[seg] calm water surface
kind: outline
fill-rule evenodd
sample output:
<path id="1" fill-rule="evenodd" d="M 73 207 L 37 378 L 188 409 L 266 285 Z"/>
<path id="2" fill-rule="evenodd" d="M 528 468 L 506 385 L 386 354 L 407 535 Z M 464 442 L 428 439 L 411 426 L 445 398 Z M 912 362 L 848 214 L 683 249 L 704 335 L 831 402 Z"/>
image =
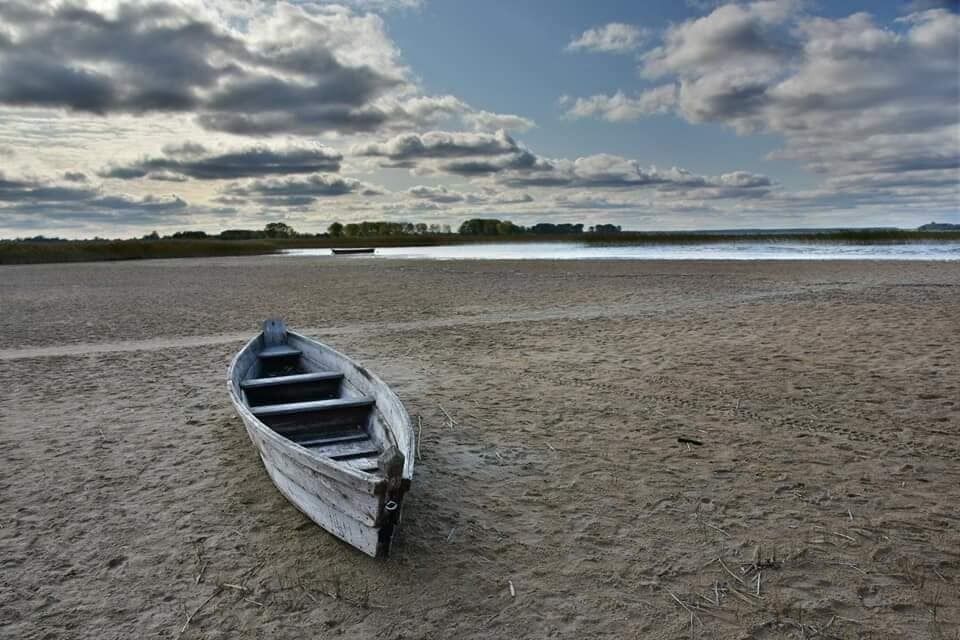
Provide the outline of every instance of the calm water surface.
<path id="1" fill-rule="evenodd" d="M 676 245 L 599 246 L 576 243 L 500 243 L 463 245 L 377 248 L 374 255 L 364 254 L 342 257 L 346 259 L 374 259 L 379 258 L 456 260 L 463 259 L 491 259 L 496 260 L 539 259 L 562 260 L 596 259 L 733 260 L 769 260 L 773 259 L 812 260 L 960 260 L 960 243 L 939 242 L 872 245 L 731 242 L 714 244 Z M 330 249 L 294 249 L 283 252 L 289 256 L 331 255 Z"/>

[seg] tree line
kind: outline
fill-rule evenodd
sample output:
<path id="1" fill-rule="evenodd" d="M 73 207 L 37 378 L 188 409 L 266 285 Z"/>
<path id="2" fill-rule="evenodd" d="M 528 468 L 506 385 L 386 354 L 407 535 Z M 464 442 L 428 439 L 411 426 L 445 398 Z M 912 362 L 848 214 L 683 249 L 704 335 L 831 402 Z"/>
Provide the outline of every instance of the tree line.
<path id="1" fill-rule="evenodd" d="M 546 223 L 538 223 L 527 227 L 515 224 L 507 220 L 476 218 L 465 221 L 461 224 L 458 231 L 460 235 L 482 236 L 527 234 L 546 235 L 559 235 L 580 234 L 584 233 L 584 225 L 564 223 L 560 224 Z M 600 224 L 588 227 L 587 233 L 620 233 L 622 228 L 618 225 Z"/>
<path id="2" fill-rule="evenodd" d="M 377 221 L 366 221 L 344 224 L 338 221 L 330 224 L 324 233 L 299 232 L 291 226 L 282 222 L 270 222 L 262 229 L 226 229 L 215 235 L 202 231 L 179 231 L 162 236 L 156 230 L 139 238 L 146 241 L 161 240 L 252 240 L 334 238 L 370 238 L 455 235 L 450 224 Z M 507 236 L 524 234 L 537 235 L 560 235 L 581 234 L 585 232 L 583 224 L 567 224 L 539 223 L 529 226 L 515 224 L 509 220 L 474 218 L 463 222 L 455 233 L 462 236 Z M 622 232 L 620 225 L 600 224 L 588 227 L 586 232 L 606 234 Z M 17 238 L 16 241 L 37 243 L 50 242 L 68 242 L 64 239 L 41 236 L 26 238 Z M 105 241 L 105 238 L 95 237 L 94 241 Z"/>

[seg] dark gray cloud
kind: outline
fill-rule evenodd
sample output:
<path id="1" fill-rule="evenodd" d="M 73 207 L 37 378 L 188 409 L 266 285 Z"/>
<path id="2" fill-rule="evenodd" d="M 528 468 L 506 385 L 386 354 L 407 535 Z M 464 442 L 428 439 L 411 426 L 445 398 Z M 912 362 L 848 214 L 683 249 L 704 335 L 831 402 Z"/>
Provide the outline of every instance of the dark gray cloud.
<path id="1" fill-rule="evenodd" d="M 63 174 L 64 181 L 73 182 L 87 182 L 88 178 L 83 172 L 74 172 L 68 171 Z"/>
<path id="2" fill-rule="evenodd" d="M 11 227 L 42 227 L 55 223 L 70 225 L 95 224 L 130 225 L 159 223 L 187 215 L 191 210 L 187 202 L 177 196 L 159 197 L 155 196 L 135 197 L 123 194 L 104 194 L 101 189 L 90 186 L 81 187 L 36 179 L 6 177 L 0 172 L 0 224 Z"/>
<path id="3" fill-rule="evenodd" d="M 379 190 L 360 181 L 335 175 L 316 174 L 310 176 L 294 178 L 271 178 L 259 180 L 251 180 L 230 185 L 222 191 L 226 197 L 247 199 L 263 205 L 276 206 L 305 206 L 311 204 L 320 198 L 336 197 L 355 193 L 369 196 L 381 194 Z"/>
<path id="4" fill-rule="evenodd" d="M 652 189 L 659 193 L 708 199 L 732 198 L 737 197 L 756 198 L 768 195 L 774 183 L 766 176 L 743 171 L 737 171 L 716 177 L 700 176 L 680 168 L 660 169 L 656 167 L 643 167 L 635 160 L 609 154 L 598 154 L 570 160 L 564 159 L 538 159 L 528 167 L 507 169 L 495 175 L 497 183 L 513 188 L 527 188 L 531 187 L 597 190 L 633 190 Z"/>
<path id="5" fill-rule="evenodd" d="M 165 112 L 193 112 L 205 128 L 240 134 L 315 133 L 324 130 L 349 132 L 377 130 L 397 115 L 408 116 L 400 104 L 383 105 L 376 102 L 392 92 L 410 89 L 402 69 L 392 59 L 391 45 L 374 17 L 357 16 L 354 24 L 335 12 L 312 14 L 288 5 L 279 5 L 250 24 L 259 30 L 244 34 L 226 31 L 174 4 L 165 2 L 121 4 L 113 15 L 74 5 L 18 0 L 5 0 L 0 6 L 0 105 L 59 108 L 95 114 Z M 341 41 L 351 27 L 368 36 L 368 43 L 386 50 L 376 61 L 379 66 L 343 62 L 330 43 Z"/>
<path id="6" fill-rule="evenodd" d="M 479 192 L 461 192 L 442 186 L 434 187 L 419 185 L 406 190 L 409 196 L 416 199 L 428 201 L 438 205 L 463 203 L 472 205 L 491 204 L 501 205 L 508 204 L 518 204 L 532 202 L 533 198 L 528 194 L 513 194 L 499 192 L 493 189 L 485 189 Z"/>
<path id="7" fill-rule="evenodd" d="M 510 135 L 502 130 L 492 134 L 487 133 L 453 132 L 433 131 L 421 134 L 417 133 L 401 134 L 383 142 L 357 146 L 353 150 L 354 154 L 364 156 L 385 157 L 394 163 L 430 159 L 459 158 L 478 156 L 496 156 L 520 153 L 522 149 Z"/>
<path id="8" fill-rule="evenodd" d="M 135 179 L 147 177 L 154 180 L 181 181 L 183 176 L 201 180 L 219 180 L 276 175 L 302 174 L 339 171 L 342 155 L 331 149 L 323 147 L 302 148 L 296 147 L 275 150 L 262 146 L 256 146 L 236 151 L 217 153 L 210 152 L 201 145 L 188 143 L 182 146 L 165 148 L 162 157 L 147 157 L 128 164 L 112 166 L 100 172 L 100 176 L 118 179 Z"/>

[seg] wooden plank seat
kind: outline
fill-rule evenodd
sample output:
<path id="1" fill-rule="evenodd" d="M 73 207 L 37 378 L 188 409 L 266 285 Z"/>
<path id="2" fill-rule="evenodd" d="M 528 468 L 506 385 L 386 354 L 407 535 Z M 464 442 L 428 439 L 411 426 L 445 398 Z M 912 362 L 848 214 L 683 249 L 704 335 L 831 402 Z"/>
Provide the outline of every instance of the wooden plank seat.
<path id="1" fill-rule="evenodd" d="M 363 407 L 372 407 L 375 403 L 374 398 L 365 396 L 356 398 L 341 398 L 304 402 L 276 404 L 250 408 L 251 412 L 259 418 L 281 415 L 311 413 L 317 411 L 333 411 L 344 409 Z"/>
<path id="2" fill-rule="evenodd" d="M 360 397 L 358 398 L 338 398 L 305 402 L 300 402 L 251 406 L 250 411 L 262 422 L 280 434 L 297 441 L 312 437 L 320 437 L 341 431 L 365 432 L 371 412 L 376 404 L 372 397 Z"/>
<path id="3" fill-rule="evenodd" d="M 333 380 L 342 380 L 344 376 L 341 372 L 312 372 L 285 376 L 281 376 L 265 378 L 254 378 L 245 380 L 241 382 L 241 387 L 245 390 L 256 388 L 260 388 L 302 383 Z"/>
<path id="4" fill-rule="evenodd" d="M 251 406 L 285 404 L 338 398 L 344 374 L 338 372 L 311 372 L 250 379 L 241 382 L 241 387 L 244 391 Z"/>
<path id="5" fill-rule="evenodd" d="M 257 355 L 260 366 L 257 378 L 270 377 L 284 377 L 294 374 L 304 373 L 301 364 L 302 351 L 291 347 L 286 344 L 278 344 L 264 347 Z"/>
<path id="6" fill-rule="evenodd" d="M 299 356 L 303 353 L 299 350 L 284 344 L 266 347 L 258 353 L 258 358 L 263 359 L 286 358 Z"/>
<path id="7" fill-rule="evenodd" d="M 289 438 L 296 443 L 308 448 L 318 445 L 362 440 L 370 438 L 366 432 L 353 429 L 349 430 L 319 434 L 302 434 Z"/>

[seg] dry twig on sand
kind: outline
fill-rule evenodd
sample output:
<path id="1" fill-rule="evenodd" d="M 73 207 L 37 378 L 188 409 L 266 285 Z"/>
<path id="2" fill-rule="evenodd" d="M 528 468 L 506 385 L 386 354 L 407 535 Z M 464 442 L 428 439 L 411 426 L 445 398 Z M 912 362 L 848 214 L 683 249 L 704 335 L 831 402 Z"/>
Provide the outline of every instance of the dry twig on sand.
<path id="1" fill-rule="evenodd" d="M 183 634 L 195 616 L 215 597 L 223 591 L 222 586 L 218 586 L 216 590 L 195 609 L 188 617 L 179 631 L 178 636 Z"/>
<path id="2" fill-rule="evenodd" d="M 673 593 L 667 589 L 667 593 L 683 608 L 690 613 L 692 620 L 696 620 L 702 627 L 703 625 L 702 620 L 700 619 L 695 610 L 695 609 L 683 601 Z"/>
<path id="3" fill-rule="evenodd" d="M 422 416 L 418 415 L 418 432 L 417 436 L 416 459 L 419 461 L 421 458 L 421 452 L 420 447 L 422 432 Z"/>
<path id="4" fill-rule="evenodd" d="M 723 569 L 732 577 L 740 583 L 740 584 L 745 585 L 745 582 L 738 576 L 731 571 L 725 564 L 722 559 L 723 558 L 718 558 L 718 560 Z"/>
<path id="5" fill-rule="evenodd" d="M 441 411 L 446 417 L 449 421 L 448 428 L 455 428 L 458 424 L 450 414 L 446 411 L 442 405 L 438 405 Z"/>

